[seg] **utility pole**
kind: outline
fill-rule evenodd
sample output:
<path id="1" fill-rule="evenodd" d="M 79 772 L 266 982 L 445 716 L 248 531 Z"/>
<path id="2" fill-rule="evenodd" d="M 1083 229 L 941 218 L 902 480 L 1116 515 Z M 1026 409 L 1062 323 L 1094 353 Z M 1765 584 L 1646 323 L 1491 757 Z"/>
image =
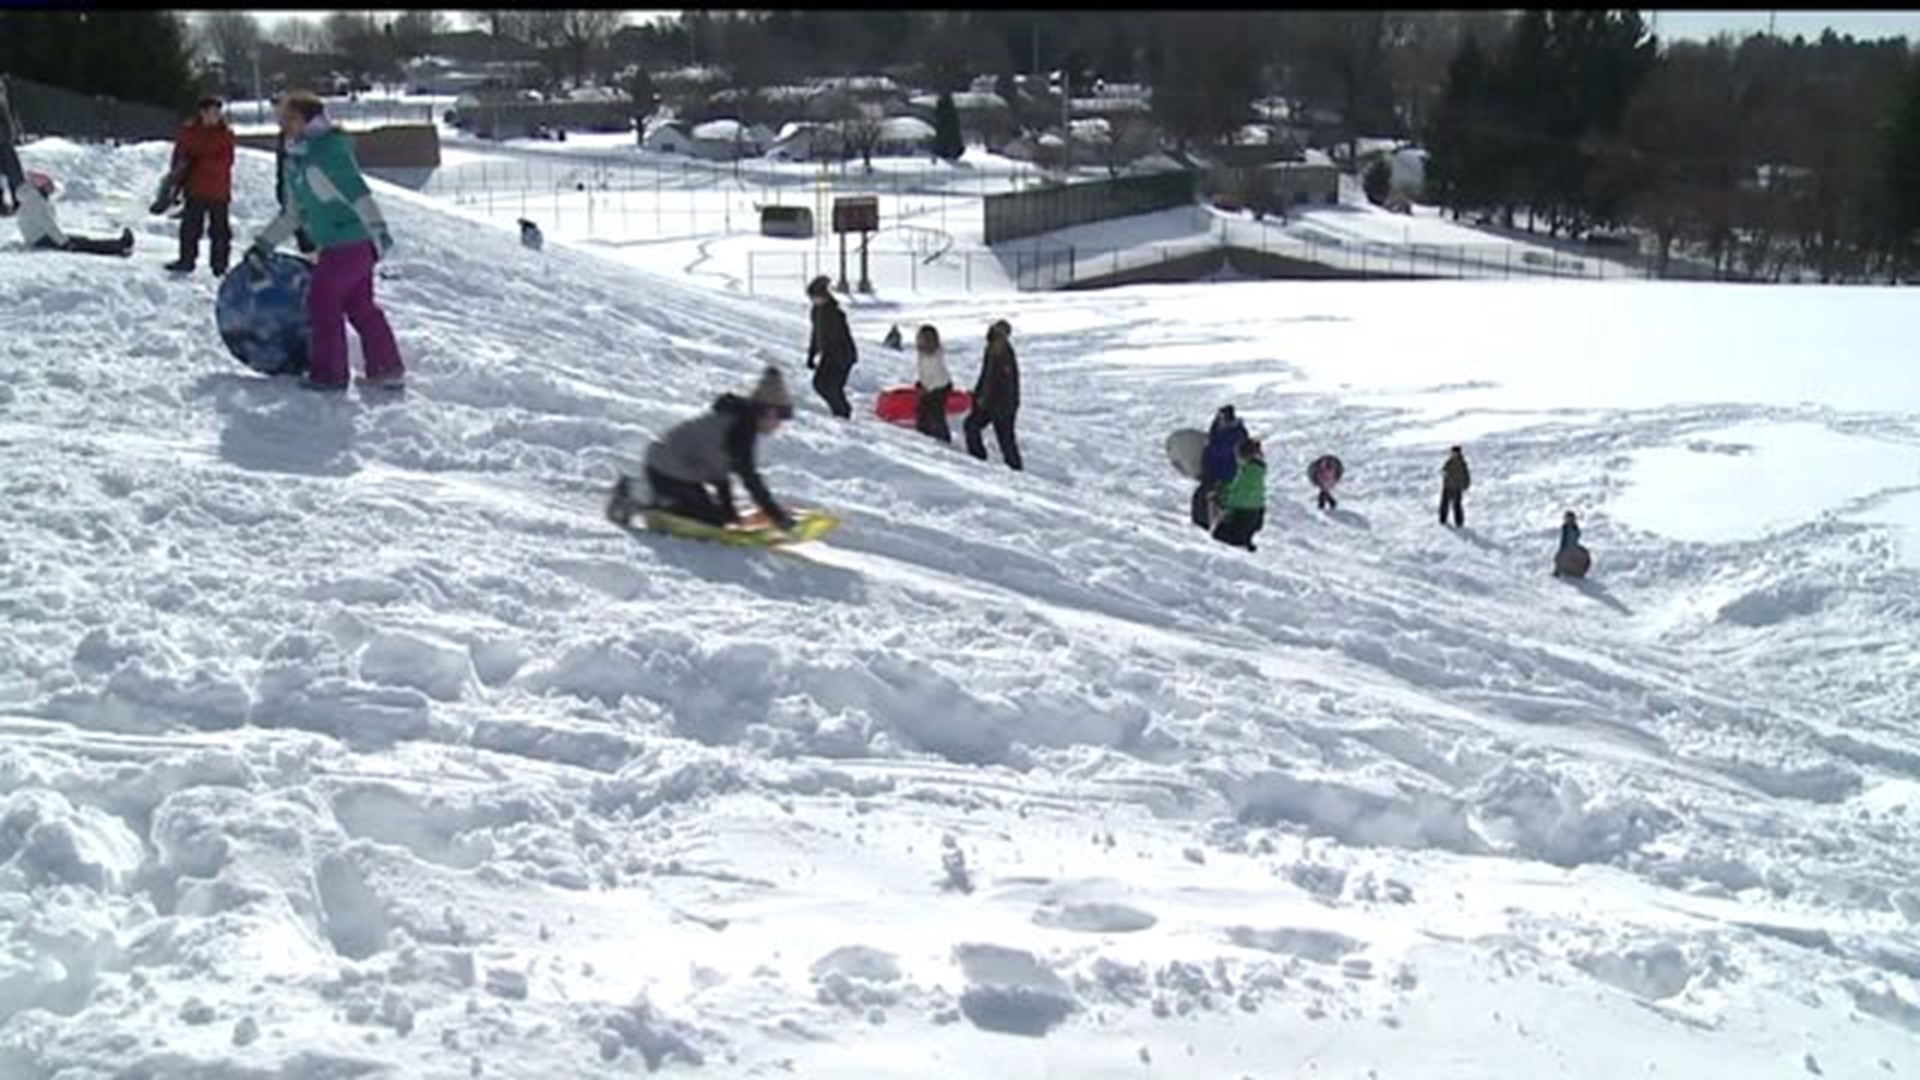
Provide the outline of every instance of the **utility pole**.
<path id="1" fill-rule="evenodd" d="M 1767 35 L 1770 40 L 1776 37 L 1775 28 L 1777 11 L 1769 10 L 1769 17 Z"/>

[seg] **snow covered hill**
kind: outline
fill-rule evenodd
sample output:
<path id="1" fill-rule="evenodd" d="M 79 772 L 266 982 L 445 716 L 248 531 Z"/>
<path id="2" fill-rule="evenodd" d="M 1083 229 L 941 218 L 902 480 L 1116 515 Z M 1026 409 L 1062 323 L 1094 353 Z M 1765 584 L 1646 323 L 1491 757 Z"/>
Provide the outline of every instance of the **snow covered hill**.
<path id="1" fill-rule="evenodd" d="M 62 220 L 77 232 L 139 222 L 132 261 L 0 250 L 0 938 L 0 1077 L 25 1080 L 698 1075 L 840 1077 L 1912 1077 L 1920 1066 L 1920 646 L 1920 381 L 1907 361 L 1915 303 L 1905 291 L 1606 284 L 1221 285 L 858 306 L 857 396 L 910 378 L 909 358 L 878 346 L 889 324 L 938 323 L 960 373 L 990 319 L 1010 319 L 1025 375 L 1024 475 L 859 416 L 843 427 L 812 402 L 761 451 L 777 494 L 843 510 L 848 525 L 812 551 L 755 554 L 621 534 L 598 517 L 605 486 L 651 435 L 776 361 L 803 390 L 806 313 L 554 245 L 529 253 L 506 226 L 383 187 L 398 247 L 380 287 L 413 373 L 405 400 L 317 397 L 239 369 L 213 331 L 211 278 L 168 279 L 170 222 L 141 216 L 166 150 L 32 144 L 26 161 L 68 180 Z M 1275 467 L 1259 553 L 1227 551 L 1193 528 L 1161 439 L 1230 400 L 1249 416 Z M 1547 577 L 1554 528 L 1566 507 L 1582 510 L 1598 570 L 1579 587 Z M 1461 440 L 1476 471 L 1462 533 L 1433 523 L 1440 456 Z M 236 178 L 243 239 L 270 213 L 269 160 L 243 153 Z M 1328 449 L 1348 463 L 1341 510 L 1319 516 L 1300 474 Z"/>

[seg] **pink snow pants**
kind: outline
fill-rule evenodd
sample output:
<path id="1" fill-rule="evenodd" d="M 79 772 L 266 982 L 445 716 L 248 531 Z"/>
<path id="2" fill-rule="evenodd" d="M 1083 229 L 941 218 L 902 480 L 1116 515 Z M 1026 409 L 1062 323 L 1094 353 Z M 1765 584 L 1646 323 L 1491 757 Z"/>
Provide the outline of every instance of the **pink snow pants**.
<path id="1" fill-rule="evenodd" d="M 375 304 L 373 286 L 377 249 L 372 240 L 322 250 L 312 276 L 308 301 L 311 329 L 311 361 L 309 378 L 318 384 L 345 385 L 350 379 L 345 323 L 351 322 L 361 341 L 367 378 L 376 379 L 401 374 L 404 370 L 395 337 L 382 310 Z"/>

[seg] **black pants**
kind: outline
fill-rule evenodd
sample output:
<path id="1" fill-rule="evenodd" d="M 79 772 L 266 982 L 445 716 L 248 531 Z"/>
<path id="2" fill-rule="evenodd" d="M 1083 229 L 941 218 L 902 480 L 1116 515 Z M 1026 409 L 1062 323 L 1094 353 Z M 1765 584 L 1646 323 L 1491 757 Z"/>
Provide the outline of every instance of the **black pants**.
<path id="1" fill-rule="evenodd" d="M 669 477 L 650 467 L 645 470 L 654 506 L 665 511 L 716 526 L 725 526 L 735 519 L 736 515 L 732 507 L 722 504 L 717 497 L 717 492 L 705 484 Z"/>
<path id="2" fill-rule="evenodd" d="M 130 248 L 117 239 L 113 240 L 86 238 L 68 234 L 66 244 L 62 245 L 44 237 L 33 246 L 37 249 L 66 251 L 73 253 L 120 256 L 129 254 Z"/>
<path id="3" fill-rule="evenodd" d="M 1317 503 L 1320 510 L 1331 510 L 1337 508 L 1337 501 L 1328 489 L 1319 489 Z"/>
<path id="4" fill-rule="evenodd" d="M 982 436 L 984 429 L 990 425 L 993 429 L 1002 456 L 1009 468 L 1018 471 L 1024 469 L 1015 434 L 1016 413 L 1010 411 L 988 415 L 977 410 L 971 412 L 963 423 L 963 431 L 968 453 L 983 461 L 988 457 Z"/>
<path id="5" fill-rule="evenodd" d="M 1444 525 L 1448 523 L 1449 512 L 1452 512 L 1454 528 L 1464 527 L 1463 491 L 1443 487 L 1439 510 L 1440 523 Z"/>
<path id="6" fill-rule="evenodd" d="M 1196 488 L 1191 500 L 1190 515 L 1194 525 L 1205 530 L 1211 530 L 1213 523 L 1212 497 L 1215 485 L 1203 481 Z"/>
<path id="7" fill-rule="evenodd" d="M 1227 510 L 1213 530 L 1213 538 L 1223 543 L 1254 550 L 1253 537 L 1264 527 L 1265 508 L 1248 510 Z"/>
<path id="8" fill-rule="evenodd" d="M 815 391 L 827 404 L 833 415 L 842 419 L 850 419 L 853 412 L 845 394 L 845 389 L 850 373 L 851 364 L 822 360 L 817 363 L 812 382 Z"/>
<path id="9" fill-rule="evenodd" d="M 922 433 L 946 443 L 952 443 L 952 436 L 948 419 L 947 403 L 951 387 L 942 387 L 922 390 L 918 396 L 916 410 L 916 429 Z"/>
<path id="10" fill-rule="evenodd" d="M 5 187 L 5 200 L 11 205 L 18 205 L 18 191 L 25 183 L 24 172 L 13 143 L 0 143 L 0 185 Z"/>
<path id="11" fill-rule="evenodd" d="M 232 239 L 228 202 L 222 201 L 202 200 L 189 196 L 186 201 L 179 237 L 180 245 L 180 262 L 191 267 L 196 260 L 203 232 L 210 236 L 209 266 L 217 273 L 223 273 L 229 265 Z"/>

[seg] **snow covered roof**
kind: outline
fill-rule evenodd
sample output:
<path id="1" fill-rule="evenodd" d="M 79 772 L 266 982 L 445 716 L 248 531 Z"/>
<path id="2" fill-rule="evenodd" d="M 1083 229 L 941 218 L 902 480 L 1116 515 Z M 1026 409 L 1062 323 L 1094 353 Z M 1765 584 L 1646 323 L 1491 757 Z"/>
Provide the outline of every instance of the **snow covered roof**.
<path id="1" fill-rule="evenodd" d="M 903 142 L 931 140 L 937 132 L 931 124 L 914 117 L 899 116 L 887 118 L 881 122 L 881 140 L 892 142 Z"/>
<path id="2" fill-rule="evenodd" d="M 819 90 L 840 90 L 851 93 L 894 93 L 899 91 L 898 85 L 891 77 L 880 75 L 874 76 L 829 77 L 816 80 L 815 85 Z"/>
<path id="3" fill-rule="evenodd" d="M 1070 121 L 1069 130 L 1074 139 L 1082 142 L 1101 143 L 1111 141 L 1113 127 L 1104 117 Z"/>
<path id="4" fill-rule="evenodd" d="M 754 133 L 750 127 L 737 119 L 723 118 L 699 124 L 692 129 L 692 137 L 697 140 L 722 142 L 749 141 L 753 139 Z"/>
<path id="5" fill-rule="evenodd" d="M 645 138 L 651 138 L 660 134 L 670 134 L 684 137 L 688 135 L 688 125 L 683 121 L 666 117 L 654 117 L 647 121 L 644 131 Z"/>
<path id="6" fill-rule="evenodd" d="M 998 93 L 989 91 L 985 92 L 967 91 L 954 93 L 953 98 L 956 109 L 963 112 L 968 111 L 1002 110 L 1010 108 L 1008 104 Z M 910 99 L 910 104 L 922 108 L 932 109 L 937 107 L 939 94 L 920 94 Z"/>

